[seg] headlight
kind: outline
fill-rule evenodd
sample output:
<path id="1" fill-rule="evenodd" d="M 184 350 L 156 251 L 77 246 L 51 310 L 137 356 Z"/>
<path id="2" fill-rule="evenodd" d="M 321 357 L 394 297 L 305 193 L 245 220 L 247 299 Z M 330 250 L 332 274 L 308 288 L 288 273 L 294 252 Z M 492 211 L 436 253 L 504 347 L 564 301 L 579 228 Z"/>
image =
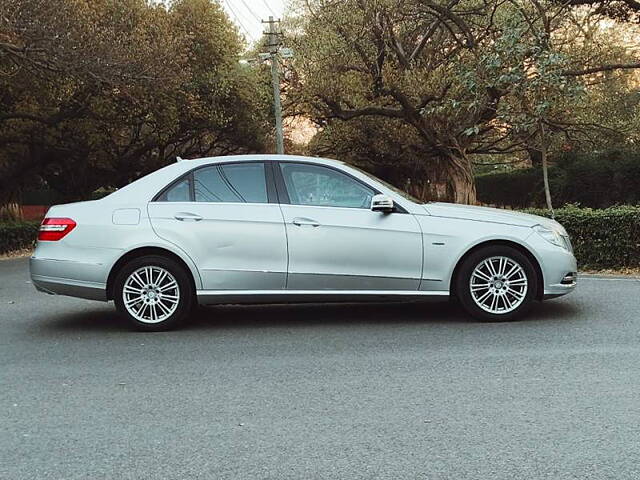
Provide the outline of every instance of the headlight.
<path id="1" fill-rule="evenodd" d="M 558 230 L 548 228 L 541 225 L 537 225 L 532 228 L 540 235 L 540 236 L 549 242 L 559 247 L 570 251 L 568 238 L 566 242 L 562 234 Z"/>

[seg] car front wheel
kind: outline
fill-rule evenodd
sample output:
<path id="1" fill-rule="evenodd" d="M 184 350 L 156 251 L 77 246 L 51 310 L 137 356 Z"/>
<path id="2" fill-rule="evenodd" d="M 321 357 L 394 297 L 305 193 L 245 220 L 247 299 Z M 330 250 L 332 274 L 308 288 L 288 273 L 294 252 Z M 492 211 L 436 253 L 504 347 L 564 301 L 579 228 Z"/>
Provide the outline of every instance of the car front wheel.
<path id="1" fill-rule="evenodd" d="M 537 273 L 529 258 L 517 249 L 507 246 L 497 245 L 482 248 L 468 256 L 462 264 L 456 279 L 456 293 L 461 304 L 466 311 L 479 320 L 490 321 L 503 321 L 516 320 L 528 311 L 537 295 Z"/>
<path id="2" fill-rule="evenodd" d="M 194 303 L 194 292 L 192 284 L 183 267 L 172 259 L 160 256 L 151 255 L 134 259 L 125 265 L 117 275 L 114 285 L 114 299 L 117 309 L 129 322 L 135 329 L 143 331 L 163 331 L 173 328 L 186 319 L 190 312 Z"/>

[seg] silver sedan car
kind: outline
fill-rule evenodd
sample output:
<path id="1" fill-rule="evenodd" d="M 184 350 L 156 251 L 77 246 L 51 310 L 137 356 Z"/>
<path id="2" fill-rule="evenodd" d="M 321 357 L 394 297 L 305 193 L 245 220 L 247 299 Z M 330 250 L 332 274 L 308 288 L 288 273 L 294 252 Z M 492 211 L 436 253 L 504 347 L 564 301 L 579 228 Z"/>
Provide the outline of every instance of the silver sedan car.
<path id="1" fill-rule="evenodd" d="M 455 298 L 468 313 L 480 320 L 499 321 L 517 319 L 536 301 L 570 293 L 576 286 L 576 261 L 565 228 L 551 219 L 504 210 L 442 203 L 425 204 L 365 172 L 336 160 L 278 155 L 246 155 L 180 161 L 156 171 L 99 200 L 52 206 L 41 225 L 36 250 L 30 261 L 32 283 L 42 292 L 113 302 L 136 329 L 150 331 L 170 329 L 185 320 L 196 304 L 385 301 L 432 297 Z"/>

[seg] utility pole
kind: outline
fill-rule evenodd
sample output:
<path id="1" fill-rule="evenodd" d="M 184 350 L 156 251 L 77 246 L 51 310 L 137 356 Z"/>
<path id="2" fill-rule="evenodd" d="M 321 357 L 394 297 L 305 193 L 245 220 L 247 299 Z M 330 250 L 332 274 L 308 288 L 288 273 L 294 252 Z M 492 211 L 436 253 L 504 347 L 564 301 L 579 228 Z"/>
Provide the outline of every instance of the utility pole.
<path id="1" fill-rule="evenodd" d="M 268 53 L 265 54 L 270 58 L 271 64 L 271 70 L 274 102 L 276 141 L 276 154 L 284 154 L 283 130 L 280 91 L 279 53 L 279 48 L 281 44 L 279 37 L 280 33 L 276 28 L 276 23 L 279 24 L 279 20 L 274 20 L 273 16 L 269 16 L 269 20 L 261 23 L 268 23 L 269 29 L 265 33 L 267 37 L 267 45 Z"/>

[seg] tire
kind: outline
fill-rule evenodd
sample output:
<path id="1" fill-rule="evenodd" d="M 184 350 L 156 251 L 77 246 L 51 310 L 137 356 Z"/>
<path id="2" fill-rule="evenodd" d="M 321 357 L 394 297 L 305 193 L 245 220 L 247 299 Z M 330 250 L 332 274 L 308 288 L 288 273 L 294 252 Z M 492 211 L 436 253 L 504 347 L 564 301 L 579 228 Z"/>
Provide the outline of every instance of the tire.
<path id="1" fill-rule="evenodd" d="M 190 314 L 195 303 L 195 293 L 190 274 L 176 261 L 166 257 L 157 255 L 149 255 L 133 259 L 124 265 L 115 277 L 113 295 L 116 308 L 135 330 L 148 332 L 169 330 L 183 323 Z"/>
<path id="2" fill-rule="evenodd" d="M 465 311 L 478 320 L 496 322 L 518 320 L 531 308 L 533 300 L 537 298 L 538 282 L 538 275 L 534 266 L 527 256 L 513 247 L 498 245 L 481 248 L 469 255 L 462 263 L 455 280 L 456 295 Z"/>

